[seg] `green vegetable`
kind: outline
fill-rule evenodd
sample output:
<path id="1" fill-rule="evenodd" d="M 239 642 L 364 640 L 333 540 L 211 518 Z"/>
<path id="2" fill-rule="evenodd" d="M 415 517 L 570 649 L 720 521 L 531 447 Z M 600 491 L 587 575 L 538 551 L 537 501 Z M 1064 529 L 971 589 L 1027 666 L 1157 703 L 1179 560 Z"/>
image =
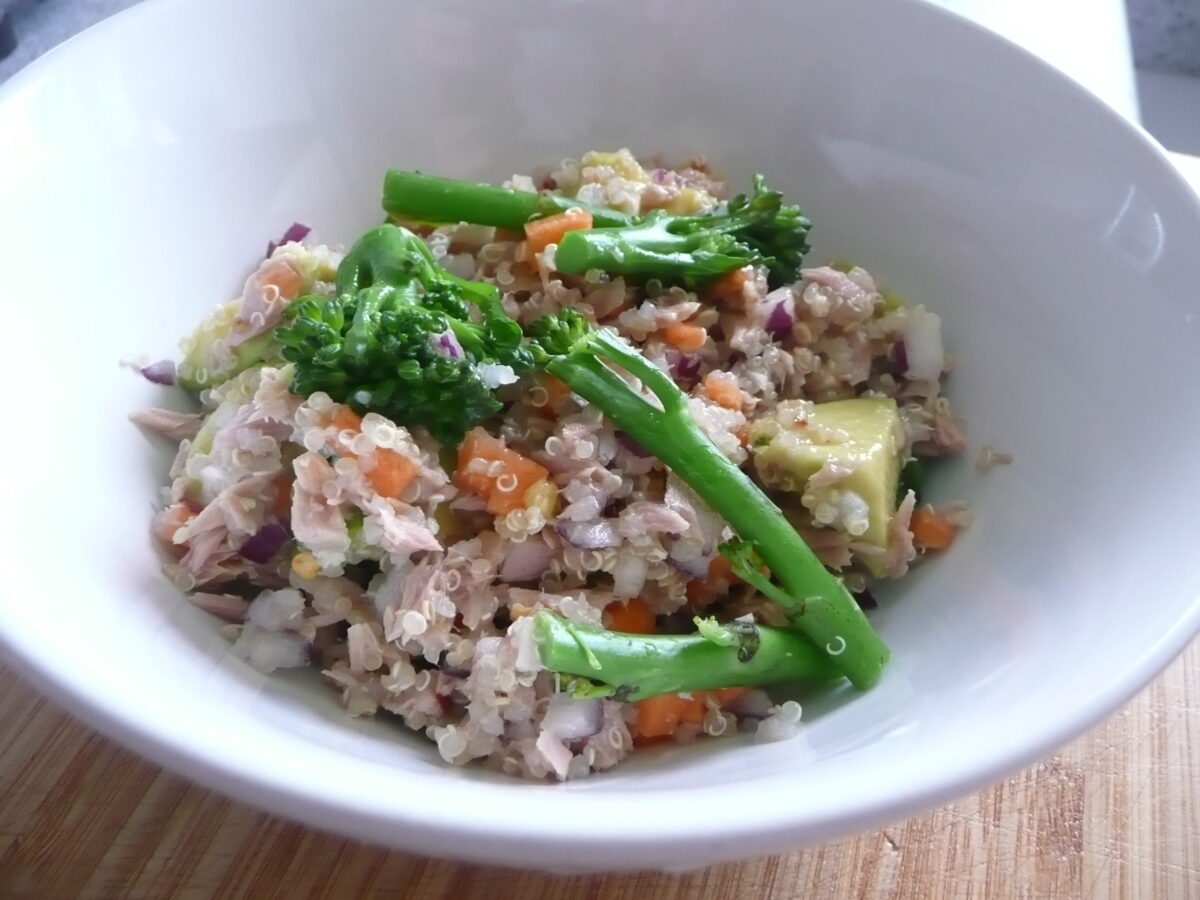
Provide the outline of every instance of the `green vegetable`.
<path id="1" fill-rule="evenodd" d="M 895 510 L 904 432 L 896 402 L 892 398 L 860 397 L 804 406 L 800 415 L 792 402 L 784 402 L 774 413 L 757 419 L 750 428 L 749 440 L 758 476 L 769 487 L 803 493 L 808 480 L 828 464 L 838 464 L 850 472 L 836 484 L 837 490 L 854 492 L 869 507 L 863 531 L 853 532 L 858 539 L 885 549 L 888 542 L 888 524 Z"/>
<path id="2" fill-rule="evenodd" d="M 220 353 L 216 352 L 216 344 L 229 336 L 242 305 L 240 298 L 219 307 L 200 324 L 183 342 L 184 356 L 177 370 L 177 382 L 186 389 L 195 392 L 218 385 L 255 366 L 279 360 L 280 347 L 269 332 L 244 341 Z"/>
<path id="3" fill-rule="evenodd" d="M 855 685 L 864 689 L 876 680 L 889 653 L 839 579 L 827 571 L 767 496 L 709 440 L 690 413 L 686 396 L 664 372 L 610 331 L 594 328 L 577 310 L 567 308 L 532 324 L 524 337 L 518 324 L 505 314 L 494 287 L 461 280 L 438 268 L 423 241 L 404 229 L 385 224 L 367 233 L 351 248 L 338 271 L 336 297 L 305 297 L 288 307 L 289 322 L 275 331 L 288 359 L 296 363 L 293 390 L 303 396 L 319 389 L 360 409 L 374 409 L 402 424 L 427 427 L 439 440 L 450 443 L 501 408 L 479 370 L 484 362 L 504 363 L 520 373 L 539 365 L 610 418 L 614 424 L 684 480 L 762 557 L 781 585 L 777 597 L 796 625 L 827 651 Z M 449 330 L 459 339 L 463 353 L 451 359 L 436 349 Z M 618 375 L 614 367 L 638 379 L 654 399 Z M 473 305 L 481 323 L 477 325 L 467 317 Z"/>
<path id="4" fill-rule="evenodd" d="M 609 696 L 623 700 L 639 700 L 653 695 L 730 687 L 797 682 L 823 682 L 837 679 L 840 673 L 809 640 L 791 630 L 738 622 L 717 626 L 729 641 L 712 640 L 702 634 L 680 635 L 646 635 L 618 633 L 570 622 L 554 613 L 543 609 L 534 615 L 534 634 L 542 664 L 549 670 L 586 679 L 571 685 L 576 695 Z"/>
<path id="5" fill-rule="evenodd" d="M 391 170 L 385 178 L 383 206 L 392 215 L 428 222 L 466 222 L 520 229 L 525 222 L 583 205 L 593 214 L 593 229 L 569 232 L 558 245 L 554 266 L 565 274 L 583 275 L 590 270 L 696 285 L 748 264 L 767 265 L 773 285 L 795 281 L 804 253 L 808 251 L 807 234 L 811 225 L 796 206 L 783 204 L 782 193 L 767 188 L 761 175 L 755 176 L 752 195 L 741 194 L 730 200 L 724 213 L 700 216 L 677 216 L 658 210 L 637 218 L 586 205 L 554 193 L 542 192 L 536 194 Z"/>
<path id="6" fill-rule="evenodd" d="M 304 397 L 319 390 L 363 413 L 372 409 L 404 425 L 425 427 L 440 441 L 457 444 L 466 430 L 502 409 L 481 365 L 508 366 L 516 375 L 529 370 L 532 359 L 522 344 L 521 328 L 504 311 L 495 286 L 463 280 L 437 266 L 427 244 L 405 229 L 385 224 L 368 232 L 354 244 L 338 269 L 335 297 L 308 296 L 297 299 L 285 310 L 285 323 L 274 331 L 286 358 L 297 366 L 291 389 Z"/>
<path id="7" fill-rule="evenodd" d="M 466 222 L 520 231 L 526 222 L 582 206 L 591 212 L 595 226 L 611 227 L 628 226 L 634 221 L 630 216 L 608 209 L 593 207 L 562 195 L 547 191 L 533 192 L 512 190 L 489 184 L 481 184 L 391 169 L 385 176 L 382 207 L 391 215 L 417 222 L 448 223 Z"/>
<path id="8" fill-rule="evenodd" d="M 906 462 L 901 470 L 896 495 L 898 504 L 910 489 L 914 492 L 916 503 L 920 504 L 925 493 L 928 480 L 928 465 L 923 459 L 913 458 Z"/>
<path id="9" fill-rule="evenodd" d="M 533 323 L 528 330 L 536 362 L 611 419 L 615 425 L 684 480 L 765 562 L 779 583 L 775 598 L 789 615 L 793 623 L 829 653 L 837 665 L 857 687 L 864 688 L 875 682 L 890 654 L 840 580 L 823 566 L 776 506 L 744 472 L 724 456 L 701 430 L 689 411 L 687 399 L 670 377 L 613 333 L 592 327 L 577 310 L 566 309 Z M 633 376 L 653 395 L 654 403 L 615 372 L 614 366 Z"/>

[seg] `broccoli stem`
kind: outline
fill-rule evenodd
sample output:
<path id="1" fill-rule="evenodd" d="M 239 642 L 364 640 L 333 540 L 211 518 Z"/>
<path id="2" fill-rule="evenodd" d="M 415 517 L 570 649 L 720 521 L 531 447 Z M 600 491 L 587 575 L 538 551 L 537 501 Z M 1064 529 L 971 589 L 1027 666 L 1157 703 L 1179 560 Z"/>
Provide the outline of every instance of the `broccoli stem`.
<path id="1" fill-rule="evenodd" d="M 615 274 L 655 277 L 671 281 L 700 282 L 757 261 L 752 257 L 714 252 L 697 252 L 695 236 L 670 232 L 665 217 L 653 216 L 640 226 L 618 229 L 597 229 L 568 232 L 559 243 L 555 256 L 555 267 L 565 274 L 581 275 L 593 269 Z"/>
<path id="2" fill-rule="evenodd" d="M 731 638 L 727 646 L 698 634 L 676 635 L 645 635 L 620 633 L 573 623 L 552 612 L 543 609 L 534 615 L 534 634 L 542 664 L 551 671 L 586 678 L 613 688 L 612 693 L 623 700 L 635 700 L 660 694 L 805 681 L 831 681 L 841 674 L 806 637 L 788 629 L 749 625 L 751 642 L 738 624 L 721 626 Z"/>
<path id="3" fill-rule="evenodd" d="M 383 208 L 391 215 L 415 221 L 438 223 L 452 223 L 465 222 L 520 231 L 526 222 L 577 207 L 587 208 L 592 214 L 594 224 L 599 227 L 617 227 L 629 225 L 632 221 L 629 216 L 611 210 L 593 207 L 560 195 L 545 191 L 535 193 L 397 170 L 386 172 L 383 191 Z"/>
<path id="4" fill-rule="evenodd" d="M 705 435 L 691 415 L 684 395 L 667 375 L 626 344 L 604 331 L 592 330 L 566 354 L 552 357 L 544 364 L 548 372 L 564 381 L 574 392 L 603 411 L 613 423 L 685 481 L 733 528 L 740 538 L 754 548 L 782 586 L 788 602 L 781 603 L 792 622 L 816 643 L 857 688 L 864 689 L 876 681 L 890 653 L 840 580 L 824 567 L 774 504 L 740 468 L 727 459 Z M 661 410 L 599 360 L 605 358 L 640 380 L 661 403 Z"/>

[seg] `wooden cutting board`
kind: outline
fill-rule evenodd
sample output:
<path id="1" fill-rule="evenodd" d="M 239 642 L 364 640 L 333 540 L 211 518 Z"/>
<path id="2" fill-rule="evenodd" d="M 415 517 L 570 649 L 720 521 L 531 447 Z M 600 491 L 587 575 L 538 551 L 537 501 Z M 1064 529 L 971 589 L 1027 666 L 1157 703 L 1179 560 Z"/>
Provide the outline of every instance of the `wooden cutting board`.
<path id="1" fill-rule="evenodd" d="M 468 900 L 611 898 L 617 900 L 888 897 L 939 900 L 943 898 L 1200 898 L 1200 642 L 1124 710 L 1056 755 L 1003 783 L 933 812 L 824 846 L 677 876 L 646 873 L 569 878 L 436 861 L 368 847 L 280 820 L 200 788 L 135 757 L 52 706 L 10 672 L 0 668 L 0 898 L 309 898 L 402 898 Z"/>

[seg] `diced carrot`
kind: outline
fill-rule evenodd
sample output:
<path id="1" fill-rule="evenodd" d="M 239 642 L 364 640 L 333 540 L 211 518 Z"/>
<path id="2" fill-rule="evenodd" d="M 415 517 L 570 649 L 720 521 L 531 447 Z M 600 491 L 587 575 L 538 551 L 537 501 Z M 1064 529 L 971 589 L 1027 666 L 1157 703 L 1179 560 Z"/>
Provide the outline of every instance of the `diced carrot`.
<path id="1" fill-rule="evenodd" d="M 547 407 L 556 408 L 571 395 L 571 389 L 560 379 L 547 373 L 542 373 L 538 380 L 540 385 L 547 391 Z"/>
<path id="2" fill-rule="evenodd" d="M 681 710 L 680 722 L 701 725 L 707 713 L 706 697 L 708 692 L 704 691 L 694 691 L 687 695 L 679 695 L 684 704 Z"/>
<path id="3" fill-rule="evenodd" d="M 277 519 L 286 520 L 290 515 L 292 500 L 293 474 L 289 466 L 285 471 L 275 478 L 272 485 L 274 494 L 272 504 L 272 511 Z"/>
<path id="4" fill-rule="evenodd" d="M 477 471 L 470 465 L 473 460 L 480 459 L 487 463 L 495 460 L 504 448 L 503 442 L 489 435 L 481 429 L 477 428 L 467 433 L 457 450 L 457 462 L 454 478 L 456 484 L 463 489 L 486 498 L 490 492 L 493 479 L 486 471 Z"/>
<path id="5" fill-rule="evenodd" d="M 740 443 L 743 447 L 748 446 L 749 442 L 750 428 L 748 421 L 736 429 L 735 433 Z"/>
<path id="6" fill-rule="evenodd" d="M 651 697 L 635 702 L 636 718 L 632 730 L 636 745 L 641 746 L 672 735 L 682 723 L 702 725 L 708 712 L 710 698 L 720 707 L 725 707 L 744 694 L 750 688 L 738 686 L 718 689 L 693 691 L 689 694 L 668 694 Z"/>
<path id="7" fill-rule="evenodd" d="M 570 231 L 591 229 L 593 225 L 593 218 L 590 212 L 581 208 L 573 208 L 560 213 L 528 222 L 524 226 L 528 251 L 530 255 L 542 252 L 551 243 L 557 244 Z"/>
<path id="8" fill-rule="evenodd" d="M 717 554 L 710 562 L 706 576 L 706 583 L 713 584 L 737 580 L 732 564 L 724 554 Z"/>
<path id="9" fill-rule="evenodd" d="M 374 464 L 365 474 L 366 481 L 382 496 L 396 500 L 417 475 L 417 467 L 413 462 L 396 451 L 386 448 L 378 448 L 373 452 Z M 361 432 L 362 417 L 345 405 L 338 407 L 329 421 L 340 433 L 348 431 L 356 435 Z M 338 438 L 338 451 L 341 455 L 351 457 L 357 456 L 345 440 Z"/>
<path id="10" fill-rule="evenodd" d="M 487 502 L 487 510 L 495 515 L 502 515 L 525 507 L 525 496 L 530 487 L 549 476 L 546 468 L 507 447 L 503 441 L 488 434 L 482 428 L 476 428 L 467 434 L 459 448 L 455 481 L 461 487 L 483 497 Z M 473 471 L 471 465 L 474 460 L 482 460 L 485 465 L 484 471 Z"/>
<path id="11" fill-rule="evenodd" d="M 752 275 L 753 269 L 747 266 L 729 272 L 715 279 L 708 287 L 705 293 L 707 298 L 712 300 L 727 299 L 739 299 L 745 285 Z"/>
<path id="12" fill-rule="evenodd" d="M 696 325 L 676 322 L 666 325 L 657 332 L 664 342 L 671 346 L 684 351 L 692 351 L 700 349 L 706 343 L 708 335 L 705 329 Z"/>
<path id="13" fill-rule="evenodd" d="M 295 299 L 300 293 L 302 286 L 302 280 L 300 274 L 289 264 L 280 260 L 270 265 L 263 274 L 263 285 L 270 284 L 277 288 L 280 296 L 288 300 Z"/>
<path id="14" fill-rule="evenodd" d="M 719 553 L 711 560 L 705 577 L 693 579 L 687 583 L 685 590 L 688 601 L 694 607 L 703 607 L 728 592 L 733 582 L 738 580 L 727 557 Z"/>
<path id="15" fill-rule="evenodd" d="M 331 419 L 330 424 L 336 427 L 339 431 L 351 431 L 357 433 L 361 430 L 362 422 L 362 418 L 349 407 L 344 405 L 338 407 Z"/>
<path id="16" fill-rule="evenodd" d="M 407 486 L 412 482 L 417 473 L 417 467 L 412 461 L 393 450 L 381 448 L 374 451 L 375 465 L 366 474 L 366 479 L 381 496 L 398 499 Z"/>
<path id="17" fill-rule="evenodd" d="M 664 694 L 647 698 L 636 702 L 636 720 L 634 726 L 635 736 L 642 738 L 652 738 L 669 736 L 674 733 L 690 701 L 677 694 Z"/>
<path id="18" fill-rule="evenodd" d="M 709 398 L 721 406 L 728 409 L 741 409 L 743 400 L 741 391 L 737 384 L 735 377 L 719 371 L 712 371 L 705 377 L 704 384 L 705 391 Z"/>
<path id="19" fill-rule="evenodd" d="M 624 602 L 616 601 L 607 605 L 604 611 L 605 625 L 611 630 L 624 633 L 653 634 L 656 629 L 656 616 L 644 601 L 636 597 Z"/>
<path id="20" fill-rule="evenodd" d="M 913 512 L 910 522 L 910 529 L 917 544 L 926 550 L 946 550 L 953 542 L 957 533 L 956 527 L 947 519 L 938 513 L 930 506 L 924 506 Z"/>

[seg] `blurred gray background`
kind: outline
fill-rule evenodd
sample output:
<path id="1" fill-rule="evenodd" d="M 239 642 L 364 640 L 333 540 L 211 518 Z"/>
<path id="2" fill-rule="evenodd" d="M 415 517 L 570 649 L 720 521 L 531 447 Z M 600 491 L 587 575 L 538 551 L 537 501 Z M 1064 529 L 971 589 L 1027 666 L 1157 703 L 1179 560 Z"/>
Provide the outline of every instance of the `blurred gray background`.
<path id="1" fill-rule="evenodd" d="M 1196 76 L 1200 76 L 1200 0 L 1126 0 L 1132 42 L 1137 65 L 1144 69 Z"/>

